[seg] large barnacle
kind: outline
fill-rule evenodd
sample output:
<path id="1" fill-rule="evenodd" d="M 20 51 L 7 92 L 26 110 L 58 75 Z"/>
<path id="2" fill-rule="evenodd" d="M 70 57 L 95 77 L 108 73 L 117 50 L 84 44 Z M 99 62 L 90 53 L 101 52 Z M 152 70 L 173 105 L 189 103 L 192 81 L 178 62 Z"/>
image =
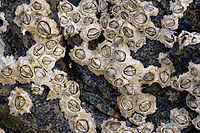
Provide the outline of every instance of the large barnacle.
<path id="1" fill-rule="evenodd" d="M 13 116 L 18 116 L 23 114 L 24 113 L 31 113 L 30 110 L 30 109 L 32 106 L 32 102 L 30 98 L 30 95 L 25 91 L 21 88 L 16 87 L 15 90 L 12 90 L 9 97 L 8 96 L 9 104 L 8 104 L 10 107 L 10 114 L 15 115 Z"/>

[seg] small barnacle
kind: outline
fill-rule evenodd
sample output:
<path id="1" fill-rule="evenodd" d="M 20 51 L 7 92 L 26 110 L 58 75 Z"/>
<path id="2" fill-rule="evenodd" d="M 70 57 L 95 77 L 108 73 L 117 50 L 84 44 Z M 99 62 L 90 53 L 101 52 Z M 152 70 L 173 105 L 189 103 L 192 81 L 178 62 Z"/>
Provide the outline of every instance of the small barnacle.
<path id="1" fill-rule="evenodd" d="M 165 83 L 169 80 L 169 76 L 170 76 L 168 72 L 164 71 L 161 71 L 159 75 L 160 81 L 164 83 Z"/>
<path id="2" fill-rule="evenodd" d="M 53 40 L 48 40 L 50 41 L 47 41 L 45 45 L 47 48 L 48 49 L 50 50 L 54 48 L 57 44 L 57 42 Z"/>
<path id="3" fill-rule="evenodd" d="M 150 22 L 148 25 L 144 26 L 143 30 L 146 37 L 147 36 L 149 39 L 154 40 L 158 37 L 157 36 L 159 31 L 159 28 L 155 27 L 156 26 L 152 23 L 154 22 Z"/>
<path id="4" fill-rule="evenodd" d="M 93 39 L 97 38 L 100 34 L 100 31 L 99 30 L 95 28 L 92 28 L 88 30 L 87 36 L 89 39 Z"/>
<path id="5" fill-rule="evenodd" d="M 140 133 L 152 133 L 154 129 L 154 126 L 152 122 L 146 122 L 148 123 L 144 123 L 140 125 L 137 127 L 137 131 Z"/>
<path id="6" fill-rule="evenodd" d="M 66 16 L 62 16 L 61 18 L 60 16 L 60 20 L 61 26 L 67 26 L 65 25 L 69 24 L 69 20 Z"/>
<path id="7" fill-rule="evenodd" d="M 104 45 L 101 49 L 101 53 L 104 57 L 109 58 L 111 55 L 111 47 L 107 45 Z"/>
<path id="8" fill-rule="evenodd" d="M 66 83 L 68 84 L 66 85 L 68 89 L 69 90 L 67 90 L 70 95 L 77 95 L 79 91 L 79 87 L 78 83 L 77 83 L 74 81 L 70 81 Z"/>
<path id="9" fill-rule="evenodd" d="M 37 29 L 40 34 L 47 36 L 51 35 L 51 29 L 48 23 L 44 21 L 40 21 L 37 26 Z"/>
<path id="10" fill-rule="evenodd" d="M 98 58 L 92 58 L 90 62 L 91 67 L 96 69 L 100 69 L 101 65 L 101 60 Z"/>
<path id="11" fill-rule="evenodd" d="M 103 122 L 102 126 L 101 124 L 102 132 L 102 133 L 115 132 L 120 132 L 120 130 L 124 125 L 125 127 L 124 123 L 125 124 L 122 120 L 122 122 L 117 120 L 118 119 L 114 119 L 112 118 L 110 119 L 109 119 Z"/>
<path id="12" fill-rule="evenodd" d="M 62 11 L 64 11 L 66 13 L 71 12 L 73 9 L 73 7 L 71 3 L 67 1 L 66 2 L 62 3 L 64 2 L 60 2 L 61 7 Z"/>
<path id="13" fill-rule="evenodd" d="M 161 21 L 162 26 L 166 28 L 168 28 L 172 30 L 174 30 L 178 28 L 178 18 L 176 16 L 172 15 L 165 15 Z"/>
<path id="14" fill-rule="evenodd" d="M 43 78 L 47 75 L 45 70 L 41 67 L 39 66 L 35 66 L 34 68 L 34 72 L 36 77 Z"/>
<path id="15" fill-rule="evenodd" d="M 84 17 L 83 22 L 84 25 L 86 26 L 91 25 L 94 21 L 95 20 L 91 17 Z"/>
<path id="16" fill-rule="evenodd" d="M 160 125 L 156 130 L 157 133 L 181 133 L 180 129 L 178 129 L 178 128 L 174 123 L 170 123 L 166 124 L 165 123 L 161 123 L 161 127 Z"/>
<path id="17" fill-rule="evenodd" d="M 192 94 L 197 97 L 200 97 L 200 87 L 198 83 L 197 85 L 195 85 L 193 89 Z"/>
<path id="18" fill-rule="evenodd" d="M 100 19 L 100 23 L 103 29 L 106 29 L 108 24 L 108 18 L 106 16 L 102 16 Z"/>
<path id="19" fill-rule="evenodd" d="M 115 31 L 113 30 L 108 30 L 106 33 L 106 37 L 110 39 L 113 39 L 116 35 Z"/>
<path id="20" fill-rule="evenodd" d="M 190 120 L 188 111 L 186 109 L 182 108 L 180 110 L 177 108 L 175 108 L 171 110 L 170 113 L 170 120 L 175 123 L 176 126 L 181 129 L 185 128 L 189 126 L 189 122 Z"/>
<path id="21" fill-rule="evenodd" d="M 105 73 L 106 77 L 107 77 L 112 80 L 114 80 L 116 75 L 116 70 L 115 69 L 111 67 L 112 68 L 107 68 Z"/>
<path id="22" fill-rule="evenodd" d="M 40 95 L 43 93 L 44 87 L 43 87 L 40 85 L 32 84 L 32 85 L 31 89 L 33 94 Z"/>
<path id="23" fill-rule="evenodd" d="M 186 98 L 186 103 L 189 108 L 198 112 L 199 112 L 198 106 L 199 108 L 199 103 L 196 98 L 189 93 Z"/>
<path id="24" fill-rule="evenodd" d="M 119 62 L 124 62 L 126 58 L 126 53 L 123 51 L 119 50 L 115 50 L 114 53 L 114 58 Z"/>
<path id="25" fill-rule="evenodd" d="M 80 21 L 81 17 L 82 16 L 78 13 L 74 13 L 72 19 L 73 17 L 73 21 L 76 23 L 78 23 Z"/>
<path id="26" fill-rule="evenodd" d="M 115 79 L 113 83 L 115 84 L 113 85 L 119 87 L 123 85 L 123 79 L 122 78 L 119 78 Z"/>
<path id="27" fill-rule="evenodd" d="M 125 75 L 130 76 L 134 76 L 136 73 L 136 68 L 135 70 L 134 66 L 130 66 L 132 65 L 128 66 L 123 70 L 125 71 L 123 71 Z"/>
<path id="28" fill-rule="evenodd" d="M 2 34 L 2 33 L 7 31 L 7 27 L 9 24 L 7 20 L 5 19 L 5 15 L 2 11 L 0 14 L 0 19 L 2 22 L 2 26 L 0 26 L 0 34 Z"/>
<path id="29" fill-rule="evenodd" d="M 76 129 L 81 132 L 88 132 L 89 130 L 89 126 L 87 120 L 83 119 L 79 119 L 76 123 Z"/>
<path id="30" fill-rule="evenodd" d="M 15 90 L 12 90 L 9 97 L 8 98 L 9 102 L 8 104 L 10 108 L 10 114 L 14 115 L 15 116 L 19 116 L 19 114 L 22 115 L 24 113 L 30 113 L 30 109 L 32 106 L 33 105 L 31 99 L 30 100 L 30 95 L 25 91 L 21 88 L 16 87 Z"/>
<path id="31" fill-rule="evenodd" d="M 123 41 L 124 43 L 124 38 L 122 36 L 118 36 L 114 38 L 114 45 L 117 47 L 122 46 Z"/>
<path id="32" fill-rule="evenodd" d="M 49 4 L 44 0 L 30 0 L 30 4 L 31 10 L 33 14 L 39 14 L 45 16 L 49 15 L 51 13 Z"/>
<path id="33" fill-rule="evenodd" d="M 71 112 L 79 112 L 80 110 L 80 106 L 74 99 L 70 99 L 68 102 L 68 107 Z"/>
<path id="34" fill-rule="evenodd" d="M 43 55 L 39 58 L 38 59 L 39 64 L 47 70 L 49 70 L 53 68 L 55 64 L 56 60 L 53 56 L 44 54 L 45 55 Z"/>
<path id="35" fill-rule="evenodd" d="M 135 112 L 136 113 L 132 114 L 134 115 L 129 118 L 129 121 L 136 125 L 140 125 L 146 122 L 145 118 L 146 120 L 146 116 L 145 115 L 141 115 L 141 114 Z"/>
<path id="36" fill-rule="evenodd" d="M 180 86 L 181 89 L 185 89 L 189 90 L 191 87 L 192 89 L 193 83 L 191 76 L 190 77 L 189 73 L 184 73 L 186 74 L 182 74 L 179 78 L 179 82 Z"/>
<path id="37" fill-rule="evenodd" d="M 147 68 L 146 69 L 143 73 L 144 73 L 143 78 L 143 82 L 151 85 L 152 83 L 158 79 L 158 68 L 154 66 L 150 65 L 152 66 L 150 66 Z"/>
<path id="38" fill-rule="evenodd" d="M 145 24 L 147 22 L 148 18 L 144 12 L 139 12 L 135 14 L 134 14 L 133 18 L 133 22 L 140 25 Z"/>
<path id="39" fill-rule="evenodd" d="M 156 109 L 157 111 L 156 104 L 156 99 L 153 95 L 149 94 L 139 93 L 137 96 L 138 100 L 137 98 L 136 108 L 136 112 L 140 113 L 144 115 L 152 114 L 155 113 Z"/>
<path id="40" fill-rule="evenodd" d="M 103 12 L 107 11 L 108 5 L 106 2 L 107 1 L 101 0 L 99 2 L 99 9 L 102 13 Z"/>
<path id="41" fill-rule="evenodd" d="M 115 29 L 119 27 L 119 23 L 115 20 L 113 20 L 109 22 L 109 26 L 110 28 L 114 28 Z"/>
<path id="42" fill-rule="evenodd" d="M 20 18 L 21 18 L 22 23 L 27 24 L 25 25 L 29 25 L 31 22 L 31 16 L 29 14 L 25 13 L 23 13 Z"/>
<path id="43" fill-rule="evenodd" d="M 133 30 L 128 27 L 123 27 L 123 29 L 122 30 L 124 35 L 128 38 L 132 38 L 134 35 Z"/>
<path id="44" fill-rule="evenodd" d="M 131 116 L 135 111 L 136 97 L 136 95 L 122 95 L 117 99 L 118 101 L 118 105 L 121 113 L 125 118 L 126 116 L 126 118 Z"/>
<path id="45" fill-rule="evenodd" d="M 125 20 L 128 20 L 129 16 L 129 14 L 127 12 L 123 11 L 121 13 L 121 18 Z"/>
<path id="46" fill-rule="evenodd" d="M 22 65 L 21 67 L 20 65 L 19 71 L 22 77 L 23 76 L 25 78 L 32 78 L 33 76 L 33 72 L 30 66 L 28 65 Z"/>
<path id="47" fill-rule="evenodd" d="M 197 116 L 197 117 L 192 120 L 192 124 L 194 125 L 196 129 L 200 130 L 200 115 Z"/>
<path id="48" fill-rule="evenodd" d="M 45 50 L 45 48 L 44 44 L 37 44 L 39 45 L 35 45 L 33 51 L 33 55 L 37 56 L 41 56 L 43 54 Z"/>
<path id="49" fill-rule="evenodd" d="M 57 57 L 57 56 L 62 57 L 60 56 L 64 57 L 64 55 L 65 51 L 63 47 L 56 47 L 53 51 L 53 55 Z"/>
<path id="50" fill-rule="evenodd" d="M 122 3 L 123 7 L 130 11 L 133 11 L 137 9 L 138 7 L 137 3 L 135 1 L 131 0 L 122 0 Z"/>
<path id="51" fill-rule="evenodd" d="M 75 54 L 75 56 L 79 59 L 84 59 L 86 57 L 85 52 L 83 49 L 76 49 Z"/>

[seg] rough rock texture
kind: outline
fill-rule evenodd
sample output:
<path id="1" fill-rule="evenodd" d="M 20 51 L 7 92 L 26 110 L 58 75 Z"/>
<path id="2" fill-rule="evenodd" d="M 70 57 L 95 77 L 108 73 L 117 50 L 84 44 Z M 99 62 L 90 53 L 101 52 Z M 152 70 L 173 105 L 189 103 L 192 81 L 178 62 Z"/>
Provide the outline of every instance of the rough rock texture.
<path id="1" fill-rule="evenodd" d="M 65 118 L 59 107 L 59 100 L 53 100 L 45 101 L 46 97 L 50 89 L 46 86 L 43 94 L 38 96 L 33 95 L 30 90 L 30 84 L 20 84 L 18 83 L 14 85 L 6 85 L 4 86 L 0 85 L 0 127 L 9 133 L 22 132 L 64 132 L 66 133 L 71 132 L 69 128 L 68 122 Z M 126 121 L 128 126 L 135 126 L 126 119 L 120 115 L 120 112 L 117 106 L 117 98 L 121 94 L 115 89 L 105 80 L 103 76 L 97 76 L 89 71 L 87 67 L 80 66 L 71 60 L 68 54 L 71 48 L 75 45 L 80 44 L 81 40 L 78 35 L 77 35 L 65 41 L 63 39 L 63 43 L 66 48 L 66 54 L 65 58 L 58 61 L 55 67 L 65 71 L 68 73 L 70 79 L 77 81 L 80 85 L 81 89 L 81 94 L 80 98 L 82 102 L 82 106 L 89 112 L 93 112 L 98 132 L 101 132 L 100 126 L 102 122 L 110 117 L 115 117 L 121 120 Z M 200 44 L 186 47 L 182 51 L 178 51 L 178 44 L 175 44 L 172 49 L 165 48 L 163 44 L 157 41 L 152 41 L 147 39 L 147 44 L 135 53 L 130 54 L 132 57 L 140 61 L 147 67 L 150 65 L 160 66 L 160 65 L 157 59 L 160 52 L 169 53 L 169 57 L 172 61 L 176 70 L 176 74 L 181 74 L 187 71 L 189 61 L 193 61 L 195 63 L 200 63 Z M 25 56 L 28 49 L 35 43 L 28 31 L 24 37 L 20 32 L 20 28 L 13 22 L 15 16 L 14 13 L 17 6 L 23 3 L 29 3 L 29 0 L 2 0 L 1 3 L 0 11 L 5 13 L 6 18 L 9 22 L 8 31 L 1 36 L 6 45 L 6 47 L 4 55 L 13 55 L 16 59 L 20 56 Z M 183 107 L 187 109 L 191 118 L 197 117 L 197 113 L 191 110 L 186 106 L 185 99 L 187 92 L 179 92 L 172 89 L 171 87 L 161 88 L 159 84 L 154 83 L 150 86 L 146 85 L 143 86 L 143 92 L 147 92 L 156 96 L 157 106 L 157 112 L 147 117 L 147 122 L 151 121 L 155 124 L 156 128 L 161 121 L 165 123 L 169 121 L 170 110 L 176 107 L 181 108 Z M 22 87 L 32 96 L 33 107 L 31 109 L 32 114 L 25 114 L 20 117 L 14 117 L 9 114 L 8 100 L 7 99 L 11 90 L 15 89 L 15 86 Z M 194 0 L 182 17 L 179 21 L 179 28 L 175 31 L 179 34 L 183 30 L 194 32 L 200 32 L 200 0 Z M 156 26 L 160 27 L 160 21 L 163 17 L 163 15 L 170 14 L 168 0 L 163 0 L 160 4 L 155 0 L 153 0 L 155 6 L 159 8 L 159 15 L 155 17 L 151 17 Z M 51 7 L 52 14 L 49 16 L 58 22 L 57 11 L 58 0 L 47 0 Z M 192 124 L 189 128 L 182 130 L 183 133 L 193 133 L 198 132 Z M 78 0 L 68 0 L 75 5 L 78 5 Z M 93 43 L 97 43 L 100 39 L 93 42 Z M 69 67 L 69 63 L 73 68 Z"/>

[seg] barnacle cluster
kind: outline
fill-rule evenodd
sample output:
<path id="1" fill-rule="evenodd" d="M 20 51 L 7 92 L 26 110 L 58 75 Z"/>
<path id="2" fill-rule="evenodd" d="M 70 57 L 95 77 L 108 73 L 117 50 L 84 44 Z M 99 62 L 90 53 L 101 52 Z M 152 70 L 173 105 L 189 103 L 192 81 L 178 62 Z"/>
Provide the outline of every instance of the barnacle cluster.
<path id="1" fill-rule="evenodd" d="M 21 29 L 23 36 L 27 30 L 32 36 L 36 43 L 27 51 L 25 56 L 15 60 L 13 56 L 3 56 L 4 47 L 0 45 L 0 81 L 3 85 L 8 84 L 15 84 L 17 80 L 21 83 L 31 83 L 32 94 L 41 95 L 44 89 L 43 85 L 49 86 L 50 91 L 46 99 L 48 100 L 60 98 L 59 104 L 62 112 L 64 112 L 65 118 L 68 119 L 70 127 L 73 132 L 85 132 L 96 133 L 96 126 L 91 114 L 87 112 L 81 106 L 79 83 L 68 79 L 66 72 L 53 68 L 57 60 L 65 56 L 65 49 L 60 43 L 61 37 L 64 36 L 66 40 L 74 35 L 79 34 L 83 42 L 72 49 L 69 54 L 72 60 L 81 65 L 86 65 L 90 71 L 98 75 L 103 75 L 108 82 L 122 94 L 117 98 L 118 106 L 122 116 L 138 127 L 128 127 L 125 122 L 112 118 L 104 121 L 101 127 L 103 133 L 150 133 L 154 131 L 161 133 L 171 132 L 178 133 L 183 129 L 189 126 L 191 119 L 186 109 L 182 108 L 181 109 L 175 108 L 170 111 L 170 123 L 161 123 L 159 127 L 155 130 L 152 122 L 146 122 L 147 115 L 155 113 L 157 109 L 155 96 L 151 94 L 142 92 L 142 84 L 150 85 L 154 83 L 159 83 L 162 88 L 169 86 L 179 91 L 188 91 L 189 93 L 186 99 L 187 106 L 200 114 L 200 64 L 189 63 L 188 72 L 174 77 L 175 69 L 172 62 L 168 57 L 168 53 L 159 53 L 158 61 L 161 65 L 161 67 L 151 65 L 145 68 L 141 62 L 131 57 L 131 51 L 136 53 L 142 46 L 146 44 L 146 38 L 159 41 L 169 48 L 172 48 L 174 43 L 178 41 L 180 49 L 200 42 L 200 34 L 195 32 L 191 33 L 187 31 L 183 31 L 179 36 L 175 36 L 175 31 L 178 27 L 178 21 L 183 15 L 189 5 L 194 0 L 176 0 L 170 4 L 171 15 L 165 15 L 161 21 L 161 28 L 156 27 L 151 20 L 151 16 L 158 16 L 158 10 L 151 1 L 129 0 L 81 0 L 77 7 L 73 5 L 67 0 L 60 1 L 58 7 L 58 12 L 59 22 L 62 28 L 62 35 L 59 34 L 59 30 L 55 21 L 48 16 L 51 12 L 49 4 L 44 0 L 30 0 L 30 4 L 23 4 L 18 6 L 15 12 L 16 17 L 14 21 Z M 32 105 L 31 96 L 21 88 L 16 87 L 10 94 L 9 98 L 10 113 L 16 116 L 21 115 L 24 113 L 29 113 Z M 102 34 L 106 39 L 99 43 L 95 49 L 90 49 L 89 46 L 90 41 L 98 39 Z M 6 31 L 7 23 L 2 12 L 0 17 L 3 21 L 3 27 L 0 27 L 0 34 Z M 200 130 L 200 115 L 191 121 L 195 127 Z M 100 14 L 99 19 L 96 14 Z"/>

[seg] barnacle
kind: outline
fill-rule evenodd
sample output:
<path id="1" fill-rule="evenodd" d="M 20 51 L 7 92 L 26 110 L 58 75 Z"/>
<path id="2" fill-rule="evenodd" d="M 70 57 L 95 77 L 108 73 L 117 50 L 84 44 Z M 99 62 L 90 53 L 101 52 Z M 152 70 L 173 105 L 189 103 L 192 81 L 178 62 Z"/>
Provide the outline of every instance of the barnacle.
<path id="1" fill-rule="evenodd" d="M 30 108 L 31 108 L 33 104 L 31 99 L 29 93 L 28 93 L 21 88 L 16 87 L 15 90 L 12 90 L 9 97 L 8 98 L 9 102 L 8 104 L 10 107 L 10 114 L 14 115 L 15 116 L 22 115 L 24 113 L 32 113 L 30 112 Z"/>
<path id="2" fill-rule="evenodd" d="M 161 123 L 161 124 L 156 130 L 156 132 L 161 133 L 168 133 L 166 132 L 173 133 L 181 133 L 181 132 L 178 128 L 174 123 L 170 123 L 166 124 L 165 123 Z"/>

